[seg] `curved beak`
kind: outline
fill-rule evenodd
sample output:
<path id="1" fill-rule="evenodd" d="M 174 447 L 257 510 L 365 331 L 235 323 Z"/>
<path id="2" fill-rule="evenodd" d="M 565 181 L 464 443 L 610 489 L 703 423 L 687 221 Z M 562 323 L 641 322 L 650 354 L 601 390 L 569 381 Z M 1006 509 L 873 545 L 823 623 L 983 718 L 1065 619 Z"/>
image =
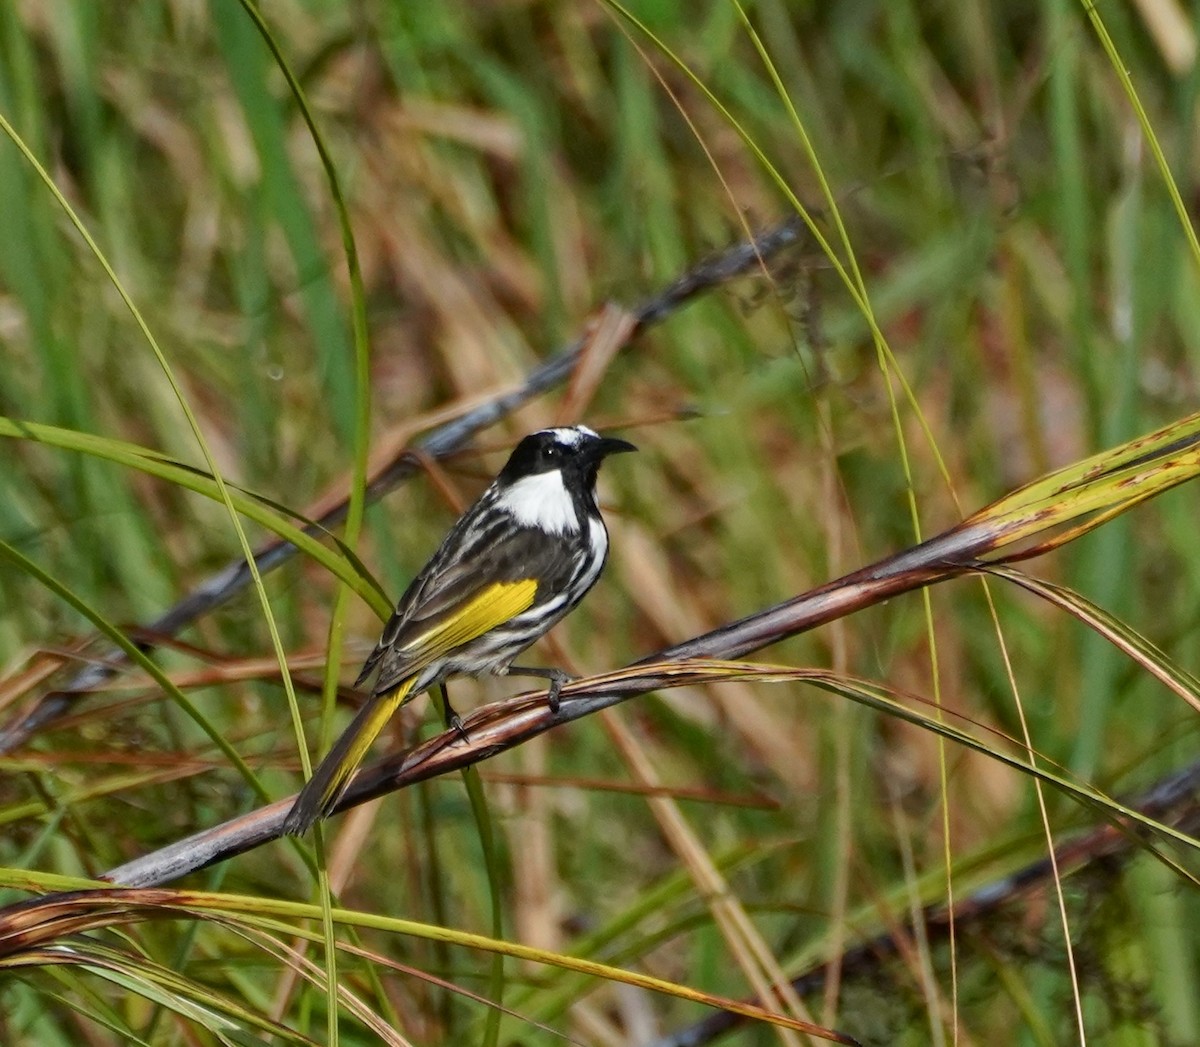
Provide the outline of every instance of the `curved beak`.
<path id="1" fill-rule="evenodd" d="M 618 438 L 608 437 L 601 437 L 594 445 L 593 454 L 598 461 L 612 454 L 631 452 L 638 450 L 636 446 L 629 442 Z"/>

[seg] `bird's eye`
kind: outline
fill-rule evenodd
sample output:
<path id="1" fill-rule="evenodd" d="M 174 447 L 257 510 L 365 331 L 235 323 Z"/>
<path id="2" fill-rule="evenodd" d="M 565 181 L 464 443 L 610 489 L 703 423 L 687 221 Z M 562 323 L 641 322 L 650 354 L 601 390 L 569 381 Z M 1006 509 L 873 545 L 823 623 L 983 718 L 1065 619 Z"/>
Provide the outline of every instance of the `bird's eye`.
<path id="1" fill-rule="evenodd" d="M 545 456 L 552 459 L 558 457 L 560 453 L 560 449 L 555 445 L 550 445 L 545 450 Z"/>

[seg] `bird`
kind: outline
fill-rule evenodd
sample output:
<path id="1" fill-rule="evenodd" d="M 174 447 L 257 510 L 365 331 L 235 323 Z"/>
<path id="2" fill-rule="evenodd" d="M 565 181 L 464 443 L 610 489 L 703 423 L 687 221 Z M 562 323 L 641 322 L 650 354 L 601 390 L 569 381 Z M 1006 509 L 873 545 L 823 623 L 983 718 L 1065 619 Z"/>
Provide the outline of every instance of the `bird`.
<path id="1" fill-rule="evenodd" d="M 407 587 L 354 685 L 359 688 L 375 673 L 371 694 L 305 785 L 284 820 L 284 834 L 300 836 L 334 808 L 376 736 L 396 710 L 417 695 L 455 675 L 524 675 L 548 680 L 547 702 L 557 712 L 561 688 L 571 677 L 561 669 L 515 665 L 513 660 L 574 608 L 597 581 L 608 557 L 608 533 L 596 501 L 595 485 L 602 461 L 610 455 L 637 450 L 632 443 L 576 425 L 539 430 L 522 438 L 495 479 L 451 528 L 431 558 Z M 446 724 L 463 732 L 461 721 L 445 701 Z"/>

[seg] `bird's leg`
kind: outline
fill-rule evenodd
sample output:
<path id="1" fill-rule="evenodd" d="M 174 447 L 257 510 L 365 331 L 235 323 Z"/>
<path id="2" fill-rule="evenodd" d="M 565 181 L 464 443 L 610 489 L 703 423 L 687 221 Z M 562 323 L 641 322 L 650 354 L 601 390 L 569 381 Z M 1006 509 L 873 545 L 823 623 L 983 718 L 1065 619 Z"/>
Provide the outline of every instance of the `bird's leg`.
<path id="1" fill-rule="evenodd" d="M 507 670 L 507 675 L 515 675 L 541 678 L 551 681 L 547 693 L 547 702 L 552 713 L 557 713 L 560 707 L 560 693 L 563 686 L 572 680 L 571 676 L 561 669 L 544 667 L 531 667 L 510 665 Z"/>
<path id="2" fill-rule="evenodd" d="M 464 742 L 469 740 L 461 718 L 451 705 L 446 684 L 442 682 L 436 686 L 441 700 L 446 728 L 455 730 Z"/>

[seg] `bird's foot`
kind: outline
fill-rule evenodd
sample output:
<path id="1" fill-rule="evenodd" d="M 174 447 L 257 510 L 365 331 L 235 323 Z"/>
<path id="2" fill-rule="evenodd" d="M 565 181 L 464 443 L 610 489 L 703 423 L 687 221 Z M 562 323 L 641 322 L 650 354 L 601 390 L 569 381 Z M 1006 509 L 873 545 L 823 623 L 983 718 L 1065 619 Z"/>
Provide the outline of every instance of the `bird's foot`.
<path id="1" fill-rule="evenodd" d="M 551 713 L 557 714 L 561 706 L 561 691 L 563 686 L 573 679 L 569 674 L 560 670 L 556 670 L 554 675 L 550 677 L 551 682 L 547 692 L 547 702 Z"/>

